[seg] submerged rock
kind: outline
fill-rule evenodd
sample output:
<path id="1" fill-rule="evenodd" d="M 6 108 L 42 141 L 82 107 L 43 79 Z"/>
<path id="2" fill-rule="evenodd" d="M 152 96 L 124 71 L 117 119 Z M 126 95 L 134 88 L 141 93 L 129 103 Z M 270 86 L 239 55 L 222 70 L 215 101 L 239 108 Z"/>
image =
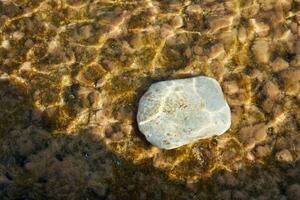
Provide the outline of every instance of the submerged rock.
<path id="1" fill-rule="evenodd" d="M 196 141 L 196 140 L 210 137 L 214 135 L 219 135 L 225 132 L 231 126 L 231 116 L 230 109 L 223 95 L 222 90 L 218 82 L 212 78 L 201 76 L 198 77 L 183 79 L 164 81 L 152 84 L 146 93 L 142 97 L 139 102 L 137 118 L 139 129 L 145 135 L 147 140 L 154 145 L 164 149 L 172 149 Z"/>

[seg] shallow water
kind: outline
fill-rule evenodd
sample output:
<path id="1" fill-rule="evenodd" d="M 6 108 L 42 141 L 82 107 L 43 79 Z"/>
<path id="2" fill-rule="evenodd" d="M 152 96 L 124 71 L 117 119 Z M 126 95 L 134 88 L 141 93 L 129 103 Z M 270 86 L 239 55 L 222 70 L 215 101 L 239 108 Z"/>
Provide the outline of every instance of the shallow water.
<path id="1" fill-rule="evenodd" d="M 1 0 L 0 6 L 0 199 L 224 199 L 300 199 L 300 107 L 300 2 L 295 0 L 236 0 L 232 1 L 196 0 L 187 1 L 173 0 L 156 1 L 152 0 L 135 1 L 81 0 L 28 0 Z M 209 76 L 218 80 L 232 111 L 232 126 L 225 134 L 172 150 L 161 150 L 150 145 L 137 129 L 136 118 L 138 100 L 151 84 L 157 81 L 197 76 Z"/>

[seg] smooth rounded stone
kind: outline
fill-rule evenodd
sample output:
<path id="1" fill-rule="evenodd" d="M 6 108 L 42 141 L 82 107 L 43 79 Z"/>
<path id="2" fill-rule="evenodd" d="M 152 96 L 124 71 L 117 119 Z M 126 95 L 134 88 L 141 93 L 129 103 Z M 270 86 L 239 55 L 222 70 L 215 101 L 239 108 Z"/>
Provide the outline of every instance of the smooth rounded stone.
<path id="1" fill-rule="evenodd" d="M 224 98 L 222 90 L 219 84 L 215 79 L 203 76 L 200 76 L 191 78 L 163 81 L 152 84 L 145 94 L 140 98 L 137 116 L 138 126 L 141 132 L 145 135 L 147 140 L 154 145 L 164 149 L 172 149 L 183 145 L 188 144 L 200 139 L 211 137 L 215 135 L 220 135 L 230 128 L 231 122 L 231 114 L 229 106 Z"/>

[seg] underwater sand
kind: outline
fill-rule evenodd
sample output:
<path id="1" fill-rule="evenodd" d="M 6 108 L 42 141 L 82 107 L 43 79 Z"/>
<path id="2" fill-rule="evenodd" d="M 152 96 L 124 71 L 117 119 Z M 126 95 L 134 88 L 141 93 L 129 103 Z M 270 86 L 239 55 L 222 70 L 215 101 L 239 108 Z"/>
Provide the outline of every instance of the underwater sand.
<path id="1" fill-rule="evenodd" d="M 197 200 L 201 199 L 269 200 L 300 200 L 300 4 L 298 0 L 121 0 L 1 0 L 0 5 L 0 200 L 37 200 L 41 199 L 74 200 L 124 200 L 161 200 Z M 197 76 L 200 75 L 213 77 L 220 83 L 232 112 L 232 126 L 225 134 L 171 150 L 161 150 L 148 143 L 138 129 L 136 119 L 138 100 L 151 84 L 158 81 Z"/>

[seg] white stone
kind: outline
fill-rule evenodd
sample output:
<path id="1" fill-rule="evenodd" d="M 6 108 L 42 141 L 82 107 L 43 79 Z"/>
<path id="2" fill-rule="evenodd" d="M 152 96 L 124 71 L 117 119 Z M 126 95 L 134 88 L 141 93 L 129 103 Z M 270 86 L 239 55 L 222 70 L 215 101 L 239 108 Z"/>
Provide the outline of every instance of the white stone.
<path id="1" fill-rule="evenodd" d="M 224 98 L 222 90 L 219 84 L 215 79 L 203 76 L 198 77 L 174 80 L 163 81 L 152 84 L 146 93 L 140 99 L 138 108 L 137 119 L 139 130 L 145 135 L 147 140 L 154 145 L 164 149 L 172 149 L 187 144 L 191 143 L 197 140 L 223 134 L 231 126 L 231 114 L 229 106 Z"/>

